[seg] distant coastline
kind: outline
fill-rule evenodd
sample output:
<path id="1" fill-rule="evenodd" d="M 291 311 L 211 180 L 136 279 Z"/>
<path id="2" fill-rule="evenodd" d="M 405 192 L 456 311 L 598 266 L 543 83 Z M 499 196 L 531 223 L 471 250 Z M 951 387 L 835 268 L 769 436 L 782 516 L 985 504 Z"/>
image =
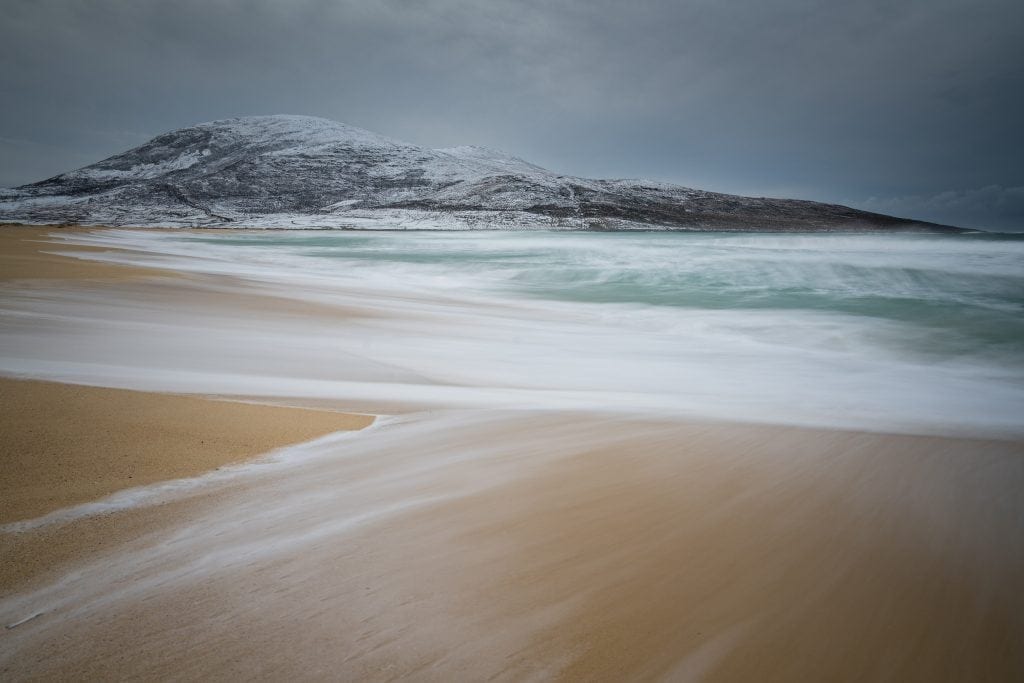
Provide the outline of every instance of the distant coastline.
<path id="1" fill-rule="evenodd" d="M 440 149 L 424 148 L 330 120 L 300 116 L 266 116 L 219 120 L 165 133 L 139 147 L 89 166 L 0 193 L 0 221 L 124 226 L 378 229 L 503 230 L 814 232 L 959 232 L 961 228 L 863 211 L 844 206 L 801 200 L 729 195 L 647 180 L 600 180 L 560 175 L 498 150 L 469 146 Z"/>

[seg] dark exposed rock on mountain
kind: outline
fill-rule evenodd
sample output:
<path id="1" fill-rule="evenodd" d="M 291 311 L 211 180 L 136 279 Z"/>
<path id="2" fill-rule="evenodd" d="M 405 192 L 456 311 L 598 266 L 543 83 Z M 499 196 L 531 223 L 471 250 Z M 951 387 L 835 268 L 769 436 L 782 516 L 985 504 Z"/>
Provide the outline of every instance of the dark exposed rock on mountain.
<path id="1" fill-rule="evenodd" d="M 751 231 L 927 231 L 955 229 L 809 201 L 742 197 L 701 191 L 665 183 L 630 180 L 595 180 L 559 175 L 503 153 L 477 147 L 426 149 L 332 121 L 303 116 L 268 116 L 215 121 L 163 134 L 137 148 L 76 171 L 0 193 L 0 220 L 48 223 L 61 222 L 88 224 L 253 227 L 584 229 L 728 230 Z"/>

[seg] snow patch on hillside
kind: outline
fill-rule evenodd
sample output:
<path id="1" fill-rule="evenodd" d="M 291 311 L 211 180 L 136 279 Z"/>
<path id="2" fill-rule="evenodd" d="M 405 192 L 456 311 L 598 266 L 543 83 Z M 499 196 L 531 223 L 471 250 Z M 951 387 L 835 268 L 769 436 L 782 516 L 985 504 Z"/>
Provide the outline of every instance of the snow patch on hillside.
<path id="1" fill-rule="evenodd" d="M 830 205 L 721 195 L 654 181 L 594 180 L 556 174 L 504 152 L 477 146 L 427 149 L 338 122 L 310 116 L 280 115 L 218 120 L 165 133 L 136 148 L 70 173 L 0 194 L 0 220 L 46 223 L 252 227 L 368 227 L 377 220 L 387 223 L 373 227 L 440 229 L 603 229 L 768 230 L 916 229 L 913 223 Z"/>
<path id="2" fill-rule="evenodd" d="M 102 181 L 111 180 L 131 180 L 150 179 L 192 167 L 203 160 L 205 155 L 201 151 L 188 153 L 159 162 L 138 164 L 128 169 L 105 168 L 97 166 L 87 167 L 68 175 L 76 178 Z"/>

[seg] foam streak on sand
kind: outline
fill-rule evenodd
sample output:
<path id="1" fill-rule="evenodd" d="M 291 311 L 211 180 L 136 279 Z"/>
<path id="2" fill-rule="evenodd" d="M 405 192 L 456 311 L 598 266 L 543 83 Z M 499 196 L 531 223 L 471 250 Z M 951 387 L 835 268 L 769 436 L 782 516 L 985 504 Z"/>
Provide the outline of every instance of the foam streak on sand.
<path id="1" fill-rule="evenodd" d="M 415 274 L 388 284 L 372 278 L 375 268 L 298 270 L 274 251 L 223 259 L 217 247 L 190 257 L 179 236 L 118 230 L 68 238 L 94 247 L 88 257 L 187 272 L 188 277 L 4 288 L 0 369 L 50 378 L 151 390 L 191 391 L 399 414 L 362 431 L 279 450 L 271 466 L 249 466 L 156 507 L 111 516 L 100 529 L 118 542 L 77 557 L 68 570 L 24 581 L 0 602 L 0 670 L 5 677 L 341 679 L 510 680 L 561 678 L 569 680 L 1015 680 L 1024 676 L 1024 498 L 1024 453 L 1013 409 L 1021 399 L 1016 377 L 989 380 L 977 358 L 926 367 L 891 354 L 878 359 L 822 349 L 805 359 L 751 336 L 716 336 L 707 316 L 632 307 L 576 306 L 493 294 L 470 277 L 462 289 Z M 40 544 L 61 530 L 47 526 L 18 536 Z M 67 526 L 88 537 L 98 519 L 82 519 Z M 856 321 L 832 315 L 830 324 L 862 332 Z M 727 344 L 719 350 L 685 345 L 710 338 Z M 813 330 L 822 319 L 795 314 Z"/>
<path id="2" fill-rule="evenodd" d="M 0 379 L 0 417 L 5 425 L 0 442 L 5 457 L 0 482 L 4 496 L 0 504 L 0 532 L 23 530 L 82 516 L 126 508 L 190 486 L 185 479 L 284 446 L 340 430 L 363 428 L 373 420 L 367 416 L 211 401 L 195 397 L 174 396 L 48 383 Z M 228 476 L 233 470 L 224 469 L 219 476 Z"/>
<path id="3" fill-rule="evenodd" d="M 1021 452 L 1005 443 L 819 432 L 790 428 L 682 425 L 564 414 L 460 413 L 412 418 L 321 447 L 323 453 L 274 476 L 258 476 L 208 510 L 201 520 L 84 567 L 63 581 L 3 602 L 0 615 L 7 624 L 41 611 L 43 615 L 8 632 L 5 650 L 45 657 L 35 672 L 151 677 L 169 671 L 190 679 L 218 672 L 271 678 L 329 674 L 346 679 L 403 675 L 519 678 L 559 672 L 574 679 L 659 676 L 694 656 L 718 677 L 862 679 L 891 674 L 902 680 L 939 680 L 971 673 L 1001 674 L 1020 670 L 1022 552 L 1004 543 L 1018 529 Z M 62 635 L 88 631 L 89 639 L 65 641 Z M 134 653 L 128 662 L 117 655 L 124 647 Z M 722 634 L 729 647 L 709 644 Z M 26 671 L 12 658 L 13 673 Z"/>

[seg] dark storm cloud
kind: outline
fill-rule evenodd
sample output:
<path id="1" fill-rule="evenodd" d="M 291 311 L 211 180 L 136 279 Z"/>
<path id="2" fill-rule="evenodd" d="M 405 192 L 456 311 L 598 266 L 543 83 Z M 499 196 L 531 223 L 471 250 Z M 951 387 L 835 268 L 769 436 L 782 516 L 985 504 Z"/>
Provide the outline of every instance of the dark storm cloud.
<path id="1" fill-rule="evenodd" d="M 1024 186 L 1024 49 L 1024 3 L 998 0 L 882 1 L 763 0 L 647 2 L 464 2 L 460 0 L 364 2 L 318 0 L 86 1 L 5 0 L 0 28 L 0 155 L 0 186 L 24 183 L 84 164 L 132 146 L 162 131 L 216 118 L 263 113 L 298 113 L 325 116 L 432 147 L 469 143 L 501 148 L 556 170 L 584 175 L 653 177 L 722 191 L 826 200 L 963 224 L 1024 228 L 1019 188 Z"/>

